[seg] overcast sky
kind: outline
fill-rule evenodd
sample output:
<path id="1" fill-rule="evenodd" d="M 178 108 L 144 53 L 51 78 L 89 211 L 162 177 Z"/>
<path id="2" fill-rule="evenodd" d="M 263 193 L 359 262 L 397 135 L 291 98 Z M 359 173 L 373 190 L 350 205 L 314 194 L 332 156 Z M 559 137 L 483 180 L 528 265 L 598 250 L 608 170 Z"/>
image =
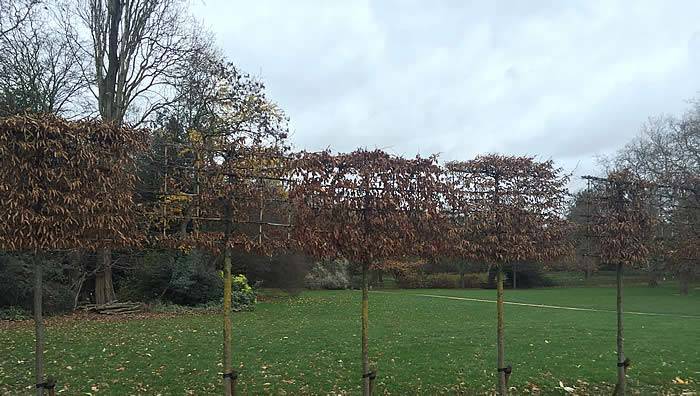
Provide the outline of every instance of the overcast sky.
<path id="1" fill-rule="evenodd" d="M 682 113 L 700 86 L 700 1 L 466 1 L 308 0 L 252 1 L 194 0 L 195 15 L 214 32 L 226 55 L 243 69 L 265 80 L 271 99 L 277 102 L 291 118 L 292 142 L 296 149 L 350 151 L 358 147 L 379 148 L 401 155 L 440 153 L 443 160 L 468 159 L 480 153 L 526 154 L 553 160 L 576 176 L 595 171 L 595 157 L 615 151 L 634 136 L 649 115 Z"/>

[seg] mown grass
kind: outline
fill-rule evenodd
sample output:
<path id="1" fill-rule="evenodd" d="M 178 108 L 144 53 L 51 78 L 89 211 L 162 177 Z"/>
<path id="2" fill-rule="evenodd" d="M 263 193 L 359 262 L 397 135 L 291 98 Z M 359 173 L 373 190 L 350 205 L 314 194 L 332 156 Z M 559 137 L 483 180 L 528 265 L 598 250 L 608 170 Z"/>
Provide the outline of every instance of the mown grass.
<path id="1" fill-rule="evenodd" d="M 221 393 L 221 351 L 222 327 L 219 315 L 205 314 L 159 319 L 128 320 L 112 323 L 62 321 L 48 326 L 47 372 L 57 377 L 61 394 L 170 395 Z M 433 298 L 416 295 L 424 294 L 493 299 L 494 290 L 394 290 L 370 294 L 370 354 L 378 369 L 377 394 L 489 393 L 495 380 L 495 305 L 491 303 Z M 358 394 L 360 389 L 359 346 L 359 291 L 304 292 L 298 297 L 273 299 L 260 303 L 255 311 L 234 314 L 234 351 L 241 375 L 238 383 L 243 394 Z M 507 361 L 514 366 L 510 383 L 518 393 L 564 394 L 558 383 L 577 388 L 577 394 L 609 394 L 615 375 L 615 314 L 607 312 L 573 311 L 510 305 L 506 307 Z M 674 284 L 653 289 L 636 285 L 625 290 L 628 311 L 668 313 L 672 316 L 625 316 L 626 349 L 633 362 L 629 375 L 631 394 L 680 393 L 700 390 L 700 294 L 696 288 L 689 297 L 678 296 Z M 0 394 L 27 395 L 32 391 L 33 345 L 32 329 L 30 325 L 0 333 Z M 585 287 L 506 291 L 507 301 L 605 309 L 614 309 L 614 289 Z M 689 319 L 674 315 L 696 316 Z"/>

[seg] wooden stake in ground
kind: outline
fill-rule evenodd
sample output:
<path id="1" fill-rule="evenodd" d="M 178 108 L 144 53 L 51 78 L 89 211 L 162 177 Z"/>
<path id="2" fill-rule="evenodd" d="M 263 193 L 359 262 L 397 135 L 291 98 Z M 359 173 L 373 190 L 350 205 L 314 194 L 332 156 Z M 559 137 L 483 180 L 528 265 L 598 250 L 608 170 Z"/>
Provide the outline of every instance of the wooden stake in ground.
<path id="1" fill-rule="evenodd" d="M 368 295 L 369 284 L 368 286 L 368 265 L 363 263 L 362 270 L 362 293 L 361 316 L 361 348 L 362 354 L 363 386 L 363 395 L 371 395 L 370 377 L 374 374 L 370 372 L 369 360 L 368 329 L 369 308 Z"/>
<path id="2" fill-rule="evenodd" d="M 35 372 L 36 396 L 43 396 L 44 385 L 44 326 L 42 308 L 42 261 L 37 257 L 35 257 L 34 274 L 34 299 L 33 304 L 35 328 Z"/>
<path id="3" fill-rule="evenodd" d="M 623 319 L 623 267 L 622 263 L 618 263 L 616 267 L 617 293 L 616 310 L 617 308 L 617 353 L 618 357 L 617 372 L 617 395 L 625 395 L 625 379 L 627 364 L 624 353 L 624 342 Z"/>
<path id="4" fill-rule="evenodd" d="M 233 388 L 234 382 L 234 376 L 232 364 L 232 325 L 231 314 L 232 292 L 232 275 L 231 271 L 232 265 L 231 254 L 231 250 L 227 247 L 224 252 L 224 294 L 223 307 L 224 329 L 223 363 L 224 367 L 224 392 L 226 396 L 231 396 L 234 392 Z"/>
<path id="5" fill-rule="evenodd" d="M 505 395 L 507 391 L 507 387 L 505 359 L 504 324 L 504 289 L 503 285 L 504 281 L 503 269 L 499 264 L 497 271 L 497 349 L 498 373 L 498 393 L 501 395 Z"/>

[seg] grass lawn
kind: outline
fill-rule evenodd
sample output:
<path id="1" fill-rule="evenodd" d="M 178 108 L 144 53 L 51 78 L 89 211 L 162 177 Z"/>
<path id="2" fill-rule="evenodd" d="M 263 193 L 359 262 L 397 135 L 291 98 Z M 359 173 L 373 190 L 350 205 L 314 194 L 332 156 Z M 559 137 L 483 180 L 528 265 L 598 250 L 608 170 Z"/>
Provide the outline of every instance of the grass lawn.
<path id="1" fill-rule="evenodd" d="M 166 318 L 125 320 L 111 323 L 64 320 L 51 321 L 47 329 L 47 372 L 57 377 L 61 394 L 163 395 L 220 394 L 222 321 L 218 315 L 202 314 Z M 378 369 L 377 394 L 489 393 L 495 381 L 495 303 L 418 296 L 424 294 L 494 300 L 494 290 L 390 290 L 370 293 L 370 354 Z M 240 389 L 243 394 L 356 394 L 360 392 L 360 293 L 356 291 L 318 291 L 259 303 L 255 312 L 234 314 L 234 360 L 240 364 Z M 506 305 L 506 358 L 513 368 L 510 384 L 520 393 L 564 394 L 558 383 L 577 388 L 576 394 L 609 394 L 616 370 L 614 313 Z M 626 308 L 630 311 L 672 314 L 665 316 L 625 315 L 626 350 L 633 363 L 629 373 L 630 394 L 700 392 L 700 290 L 694 288 L 690 297 L 679 297 L 674 283 L 653 289 L 638 285 L 626 288 Z M 33 329 L 30 324 L 0 331 L 0 394 L 30 395 L 33 382 Z M 613 288 L 583 287 L 506 291 L 506 301 L 613 310 L 615 301 Z"/>

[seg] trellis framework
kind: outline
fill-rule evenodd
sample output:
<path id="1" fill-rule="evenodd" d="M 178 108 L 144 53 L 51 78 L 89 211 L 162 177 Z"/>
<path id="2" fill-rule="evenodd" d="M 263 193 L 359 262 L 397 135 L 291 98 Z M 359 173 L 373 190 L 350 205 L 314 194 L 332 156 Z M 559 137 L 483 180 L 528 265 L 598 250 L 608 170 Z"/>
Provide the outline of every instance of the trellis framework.
<path id="1" fill-rule="evenodd" d="M 285 178 L 287 160 L 284 154 L 284 147 L 275 145 L 257 146 L 243 140 L 218 142 L 209 145 L 190 142 L 183 144 L 162 144 L 162 155 L 153 159 L 161 170 L 160 188 L 147 216 L 149 234 L 154 245 L 186 250 L 201 249 L 223 256 L 224 297 L 223 315 L 224 321 L 223 364 L 224 394 L 234 395 L 238 374 L 233 368 L 231 345 L 233 328 L 231 319 L 232 275 L 232 251 L 236 251 L 263 254 L 272 254 L 286 249 L 290 239 L 289 206 L 286 197 L 289 179 Z M 182 157 L 190 160 L 183 165 Z"/>

